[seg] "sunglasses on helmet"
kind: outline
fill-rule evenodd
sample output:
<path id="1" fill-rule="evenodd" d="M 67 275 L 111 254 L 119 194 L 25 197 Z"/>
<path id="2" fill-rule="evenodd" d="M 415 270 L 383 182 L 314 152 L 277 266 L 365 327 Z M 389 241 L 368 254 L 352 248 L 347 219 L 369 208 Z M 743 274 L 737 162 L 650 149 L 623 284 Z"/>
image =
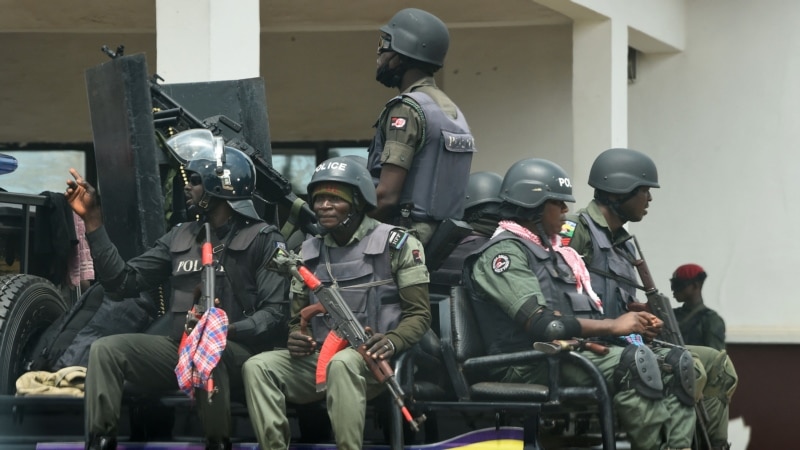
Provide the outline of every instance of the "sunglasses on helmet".
<path id="1" fill-rule="evenodd" d="M 379 38 L 378 49 L 378 53 L 383 53 L 389 51 L 391 51 L 391 37 L 382 35 Z"/>
<path id="2" fill-rule="evenodd" d="M 202 184 L 203 180 L 201 175 L 197 173 L 192 173 L 189 177 L 188 182 L 193 186 L 198 186 Z"/>

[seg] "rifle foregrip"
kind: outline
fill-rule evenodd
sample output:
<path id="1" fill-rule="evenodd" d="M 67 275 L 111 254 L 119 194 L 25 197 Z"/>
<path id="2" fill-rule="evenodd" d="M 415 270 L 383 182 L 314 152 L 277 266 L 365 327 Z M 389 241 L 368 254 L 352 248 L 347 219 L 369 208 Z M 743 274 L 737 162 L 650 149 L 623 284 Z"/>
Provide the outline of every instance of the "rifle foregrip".
<path id="1" fill-rule="evenodd" d="M 312 317 L 326 312 L 325 307 L 320 303 L 316 303 L 305 307 L 300 311 L 300 324 L 302 334 L 307 334 L 307 327 Z"/>
<path id="2" fill-rule="evenodd" d="M 383 383 L 390 379 L 394 374 L 393 370 L 387 360 L 380 359 L 375 359 L 365 353 L 368 351 L 365 345 L 360 345 L 357 349 L 364 359 L 376 380 Z"/>
<path id="3" fill-rule="evenodd" d="M 604 345 L 593 342 L 584 342 L 583 346 L 584 345 L 586 349 L 598 355 L 605 355 L 609 353 L 609 348 Z"/>

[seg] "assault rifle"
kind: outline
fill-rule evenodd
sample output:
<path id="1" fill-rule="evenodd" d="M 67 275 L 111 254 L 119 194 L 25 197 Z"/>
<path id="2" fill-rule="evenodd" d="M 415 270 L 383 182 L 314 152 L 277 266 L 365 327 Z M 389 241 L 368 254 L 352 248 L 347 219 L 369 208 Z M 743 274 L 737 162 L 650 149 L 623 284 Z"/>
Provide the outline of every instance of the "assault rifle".
<path id="1" fill-rule="evenodd" d="M 202 316 L 214 306 L 215 288 L 215 271 L 213 257 L 213 249 L 211 241 L 211 230 L 209 222 L 204 222 L 205 240 L 201 248 L 202 280 L 203 282 L 199 300 L 187 313 L 184 332 L 179 347 L 179 354 L 184 346 L 188 337 L 192 332 Z M 211 404 L 212 397 L 218 390 L 214 384 L 213 376 L 209 376 L 206 386 L 206 390 L 208 394 L 208 400 Z"/>
<path id="2" fill-rule="evenodd" d="M 324 377 L 327 363 L 336 352 L 349 344 L 360 353 L 376 379 L 387 386 L 394 402 L 412 429 L 417 432 L 421 423 L 427 418 L 423 415 L 414 419 L 404 403 L 404 392 L 394 376 L 394 371 L 386 359 L 375 359 L 366 354 L 367 348 L 365 344 L 370 337 L 354 315 L 336 288 L 323 286 L 320 280 L 306 267 L 301 264 L 301 258 L 292 252 L 278 249 L 273 259 L 273 268 L 283 273 L 289 273 L 296 279 L 304 283 L 315 295 L 319 302 L 301 310 L 301 330 L 305 333 L 310 319 L 319 314 L 327 314 L 330 319 L 329 324 L 331 331 L 323 344 L 317 366 L 317 387 L 324 389 Z"/>
<path id="3" fill-rule="evenodd" d="M 651 313 L 655 315 L 665 323 L 660 334 L 664 341 L 680 346 L 685 346 L 677 320 L 672 309 L 670 300 L 657 289 L 647 263 L 641 251 L 637 238 L 633 235 L 632 238 L 637 256 L 632 262 L 638 273 L 642 283 L 642 287 L 647 299 L 647 307 Z"/>
<path id="4" fill-rule="evenodd" d="M 632 236 L 637 258 L 636 256 L 632 262 L 638 273 L 642 283 L 642 288 L 647 298 L 647 309 L 665 323 L 660 334 L 664 341 L 659 344 L 669 347 L 678 347 L 685 348 L 685 344 L 676 318 L 669 299 L 658 291 L 655 284 L 647 263 L 641 251 L 637 238 Z M 698 432 L 708 448 L 712 447 L 709 436 L 707 423 L 710 419 L 702 401 L 696 403 L 695 407 L 698 423 Z"/>
<path id="5" fill-rule="evenodd" d="M 563 352 L 586 350 L 599 355 L 605 355 L 609 353 L 609 348 L 602 343 L 580 338 L 573 339 L 557 340 L 547 342 L 534 342 L 534 349 L 550 355 L 565 351 Z"/>
<path id="6" fill-rule="evenodd" d="M 225 144 L 243 151 L 253 162 L 258 174 L 256 178 L 256 190 L 266 201 L 286 206 L 292 212 L 282 232 L 286 238 L 297 228 L 306 233 L 317 234 L 318 230 L 316 216 L 308 204 L 293 192 L 291 183 L 264 158 L 260 152 L 238 135 L 244 126 L 224 115 L 213 116 L 201 120 L 164 91 L 159 82 L 165 80 L 155 73 L 150 80 L 150 91 L 153 109 L 153 121 L 159 143 L 163 145 L 164 137 L 186 130 L 202 128 L 210 130 L 214 136 L 222 136 L 225 140 Z M 124 54 L 124 45 L 118 46 L 115 52 L 104 45 L 100 50 L 113 59 Z M 178 156 L 170 152 L 173 157 L 183 163 Z"/>

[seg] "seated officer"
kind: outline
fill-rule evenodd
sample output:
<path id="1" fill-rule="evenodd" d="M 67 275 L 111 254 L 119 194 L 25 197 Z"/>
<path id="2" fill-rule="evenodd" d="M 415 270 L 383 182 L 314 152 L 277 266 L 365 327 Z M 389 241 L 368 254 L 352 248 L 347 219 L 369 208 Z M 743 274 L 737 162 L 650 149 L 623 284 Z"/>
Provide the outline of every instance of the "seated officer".
<path id="1" fill-rule="evenodd" d="M 585 208 L 579 210 L 576 215 L 567 217 L 561 237 L 581 255 L 591 275 L 591 282 L 606 306 L 605 316 L 612 319 L 618 317 L 626 311 L 641 306 L 636 297 L 638 282 L 637 268 L 634 263 L 636 252 L 625 224 L 631 222 L 641 222 L 645 217 L 653 199 L 651 189 L 660 188 L 656 163 L 647 155 L 637 150 L 622 148 L 614 148 L 603 151 L 595 160 L 590 170 L 588 184 L 595 189 L 594 198 Z M 703 420 L 713 449 L 727 449 L 729 405 L 738 383 L 738 378 L 733 363 L 726 352 L 703 346 L 687 345 L 695 360 L 696 400 L 702 398 Z"/>
<path id="2" fill-rule="evenodd" d="M 303 242 L 301 252 L 303 263 L 327 286 L 336 286 L 360 323 L 375 332 L 366 344 L 368 358 L 389 359 L 416 343 L 429 328 L 431 317 L 428 290 L 428 275 L 421 243 L 405 230 L 381 223 L 364 215 L 376 205 L 375 188 L 365 167 L 345 157 L 329 159 L 316 168 L 308 187 L 313 209 L 325 234 L 312 237 Z M 319 301 L 303 284 L 293 280 L 289 339 L 287 349 L 267 352 L 253 357 L 242 367 L 247 401 L 253 428 L 262 449 L 288 449 L 291 434 L 286 412 L 286 402 L 304 404 L 325 399 L 338 449 L 362 449 L 367 400 L 384 391 L 384 385 L 376 380 L 361 355 L 352 346 L 337 352 L 327 365 L 327 391 L 317 392 L 315 375 L 321 346 L 330 329 L 321 316 L 313 317 L 307 334 L 301 331 L 300 312 L 304 308 Z"/>
<path id="3" fill-rule="evenodd" d="M 559 235 L 568 208 L 565 202 L 574 202 L 570 179 L 561 167 L 547 160 L 527 159 L 515 163 L 506 173 L 500 193 L 502 219 L 496 233 L 486 244 L 468 257 L 465 264 L 464 283 L 478 317 L 485 346 L 491 355 L 532 349 L 533 342 L 559 339 L 603 337 L 608 338 L 634 333 L 655 337 L 664 323 L 648 312 L 630 312 L 613 319 L 603 319 L 603 304 L 592 289 L 588 272 L 577 252 L 568 247 L 562 247 Z M 607 354 L 582 353 L 603 373 L 613 395 L 613 405 L 621 426 L 635 449 L 689 448 L 692 440 L 695 416 L 693 407 L 677 401 L 675 394 L 663 387 L 671 385 L 672 375 L 660 371 L 657 358 L 647 346 L 632 345 L 610 347 Z M 547 365 L 515 365 L 495 371 L 492 375 L 496 381 L 542 383 L 547 377 Z M 562 370 L 563 384 L 584 385 L 591 383 L 587 374 L 567 364 Z"/>
<path id="4" fill-rule="evenodd" d="M 230 399 L 231 390 L 241 386 L 241 365 L 252 355 L 285 341 L 287 307 L 284 296 L 287 281 L 278 274 L 267 270 L 266 264 L 283 241 L 276 227 L 267 224 L 257 215 L 251 199 L 255 185 L 255 168 L 247 155 L 231 147 L 224 147 L 222 170 L 218 170 L 214 147 L 200 150 L 186 165 L 188 180 L 185 191 L 190 212 L 201 216 L 212 227 L 212 243 L 217 252 L 215 297 L 219 302 L 218 307 L 227 313 L 227 342 L 219 362 L 212 373 L 217 390 L 211 402 L 205 391 L 197 390 L 197 407 L 203 426 L 207 449 L 231 449 L 231 428 Z M 171 287 L 171 332 L 169 336 L 141 334 L 119 334 L 98 339 L 91 346 L 85 387 L 86 423 L 89 449 L 115 449 L 124 381 L 155 391 L 178 390 L 177 370 L 179 341 L 184 332 L 187 313 L 195 303 L 195 288 L 201 285 L 201 247 L 205 239 L 202 222 L 189 222 L 175 226 L 142 255 L 123 261 L 105 231 L 102 213 L 95 189 L 74 170 L 69 169 L 75 181 L 68 181 L 66 196 L 72 208 L 84 221 L 98 280 L 108 293 L 118 294 L 119 298 L 138 297 L 139 292 L 155 288 L 168 280 Z"/>
<path id="5" fill-rule="evenodd" d="M 472 228 L 472 232 L 461 240 L 456 248 L 445 258 L 440 267 L 431 272 L 431 291 L 448 295 L 450 286 L 460 284 L 464 260 L 466 256 L 478 248 L 489 239 L 496 228 L 499 219 L 498 212 L 501 201 L 498 197 L 503 177 L 497 173 L 485 171 L 470 173 L 466 194 L 463 220 Z"/>

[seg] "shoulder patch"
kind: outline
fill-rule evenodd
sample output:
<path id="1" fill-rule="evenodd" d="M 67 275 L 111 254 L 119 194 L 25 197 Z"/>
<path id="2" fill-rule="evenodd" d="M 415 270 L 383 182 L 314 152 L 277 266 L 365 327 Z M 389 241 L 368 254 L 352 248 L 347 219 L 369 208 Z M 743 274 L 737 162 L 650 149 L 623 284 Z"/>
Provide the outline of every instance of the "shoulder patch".
<path id="1" fill-rule="evenodd" d="M 572 237 L 574 234 L 577 223 L 574 221 L 566 220 L 562 226 L 560 233 L 562 240 L 562 246 L 568 246 L 570 242 Z"/>
<path id="2" fill-rule="evenodd" d="M 409 234 L 408 232 L 401 229 L 393 229 L 389 234 L 388 241 L 390 248 L 394 250 L 398 250 L 402 248 L 408 240 Z"/>
<path id="3" fill-rule="evenodd" d="M 406 117 L 390 117 L 389 124 L 389 130 L 405 130 L 407 126 L 408 120 Z"/>
<path id="4" fill-rule="evenodd" d="M 510 257 L 506 254 L 499 254 L 493 258 L 492 263 L 492 268 L 493 272 L 499 274 L 504 272 L 509 269 L 510 265 Z"/>

